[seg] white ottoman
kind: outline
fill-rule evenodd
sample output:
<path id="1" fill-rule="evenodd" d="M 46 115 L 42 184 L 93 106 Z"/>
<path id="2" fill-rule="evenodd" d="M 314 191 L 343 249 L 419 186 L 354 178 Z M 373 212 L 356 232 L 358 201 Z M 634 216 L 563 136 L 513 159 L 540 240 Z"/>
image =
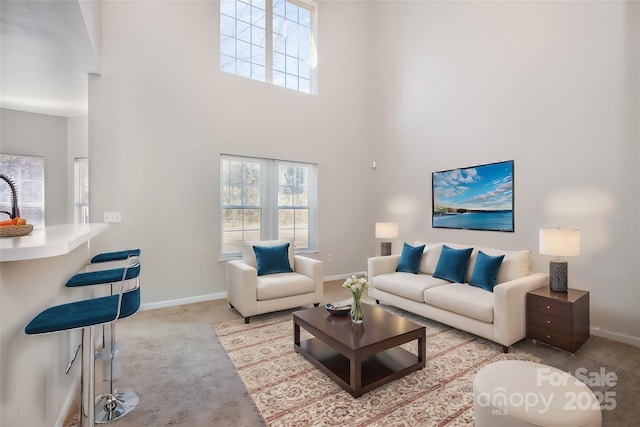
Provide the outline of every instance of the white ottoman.
<path id="1" fill-rule="evenodd" d="M 492 363 L 479 370 L 474 379 L 474 418 L 476 427 L 518 427 L 522 426 L 593 427 L 600 427 L 602 423 L 602 415 L 598 400 L 592 391 L 583 383 L 571 375 L 558 369 L 542 364 L 523 361 L 508 360 Z"/>

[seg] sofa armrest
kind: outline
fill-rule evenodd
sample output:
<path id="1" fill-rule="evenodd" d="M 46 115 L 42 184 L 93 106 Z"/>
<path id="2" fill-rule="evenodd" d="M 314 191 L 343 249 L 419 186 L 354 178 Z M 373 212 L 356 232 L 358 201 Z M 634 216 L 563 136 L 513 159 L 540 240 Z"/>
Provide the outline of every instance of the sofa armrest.
<path id="1" fill-rule="evenodd" d="M 257 313 L 257 269 L 239 260 L 232 260 L 227 262 L 226 269 L 227 300 L 233 306 L 245 317 L 251 316 Z"/>
<path id="2" fill-rule="evenodd" d="M 494 341 L 508 347 L 526 336 L 526 294 L 530 291 L 548 285 L 549 281 L 549 275 L 545 273 L 534 273 L 524 277 L 510 281 L 501 283 L 494 287 Z"/>
<path id="3" fill-rule="evenodd" d="M 367 291 L 367 295 L 373 298 L 373 291 L 375 287 L 373 279 L 377 276 L 384 274 L 395 272 L 400 258 L 399 253 L 394 255 L 386 256 L 379 256 L 368 258 L 367 267 L 368 267 L 367 272 L 369 287 Z"/>
<path id="4" fill-rule="evenodd" d="M 299 255 L 295 255 L 294 270 L 296 272 L 304 275 L 310 278 L 314 281 L 314 286 L 315 302 L 320 303 L 323 298 L 323 262 L 319 260 Z"/>
<path id="5" fill-rule="evenodd" d="M 370 284 L 373 278 L 378 275 L 390 273 L 395 272 L 400 258 L 399 254 L 394 255 L 386 256 L 380 256 L 368 258 L 368 278 Z"/>

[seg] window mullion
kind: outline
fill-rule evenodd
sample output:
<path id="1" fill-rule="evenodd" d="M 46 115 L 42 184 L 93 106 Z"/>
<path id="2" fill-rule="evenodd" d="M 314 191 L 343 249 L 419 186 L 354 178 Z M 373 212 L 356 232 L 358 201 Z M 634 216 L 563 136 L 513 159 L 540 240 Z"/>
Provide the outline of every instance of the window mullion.
<path id="1" fill-rule="evenodd" d="M 265 160 L 263 164 L 265 172 L 264 176 L 264 180 L 261 184 L 262 191 L 265 196 L 261 202 L 264 216 L 262 230 L 266 240 L 274 240 L 278 238 L 278 204 L 277 173 L 277 163 L 274 161 Z"/>
<path id="2" fill-rule="evenodd" d="M 266 0 L 266 9 L 265 28 L 266 32 L 265 49 L 266 82 L 273 83 L 273 0 Z"/>

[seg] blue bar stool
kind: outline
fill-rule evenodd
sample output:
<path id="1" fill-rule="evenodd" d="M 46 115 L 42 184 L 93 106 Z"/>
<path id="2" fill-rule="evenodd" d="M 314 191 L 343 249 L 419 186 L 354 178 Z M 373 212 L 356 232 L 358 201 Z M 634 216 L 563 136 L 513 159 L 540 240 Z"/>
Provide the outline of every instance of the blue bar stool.
<path id="1" fill-rule="evenodd" d="M 120 279 L 120 289 L 117 294 L 69 303 L 48 308 L 37 315 L 25 328 L 25 333 L 32 335 L 82 329 L 82 339 L 81 344 L 82 352 L 81 383 L 81 424 L 85 426 L 94 427 L 96 422 L 95 373 L 95 326 L 108 324 L 130 316 L 139 310 L 140 303 L 140 286 L 137 280 L 133 288 L 125 290 L 125 284 L 129 278 L 139 276 L 140 264 L 136 263 L 130 266 L 124 267 Z M 113 392 L 113 387 L 111 383 L 112 399 L 106 402 L 108 412 L 115 413 L 125 405 L 118 400 Z M 84 385 L 87 380 L 88 386 Z"/>
<path id="2" fill-rule="evenodd" d="M 142 251 L 138 248 L 134 249 L 131 249 L 119 251 L 102 253 L 94 256 L 90 261 L 91 264 L 106 262 L 111 261 L 125 260 L 134 257 L 139 257 L 141 252 Z"/>
<path id="3" fill-rule="evenodd" d="M 110 333 L 108 351 L 105 342 L 105 329 L 107 325 L 103 325 L 103 356 L 108 354 L 109 360 L 109 393 L 97 396 L 95 423 L 105 423 L 116 420 L 130 412 L 136 407 L 139 401 L 138 395 L 132 391 L 114 390 L 113 386 L 114 372 L 114 360 L 117 354 L 115 339 L 115 322 L 109 323 Z M 110 284 L 112 297 L 114 295 L 113 284 L 121 281 L 136 280 L 135 288 L 139 288 L 139 268 L 135 269 L 120 266 L 130 264 L 134 259 L 139 267 L 139 249 L 137 255 L 133 255 L 120 261 L 110 261 L 106 259 L 97 264 L 90 264 L 82 271 L 76 274 L 67 281 L 65 287 L 89 286 L 103 284 Z M 107 266 L 112 267 L 107 269 L 98 269 Z"/>

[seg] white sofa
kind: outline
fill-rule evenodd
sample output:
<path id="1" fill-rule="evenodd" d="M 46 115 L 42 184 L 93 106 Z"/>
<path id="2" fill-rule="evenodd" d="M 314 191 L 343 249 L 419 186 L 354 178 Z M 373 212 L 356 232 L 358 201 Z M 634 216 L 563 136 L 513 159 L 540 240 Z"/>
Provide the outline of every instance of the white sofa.
<path id="1" fill-rule="evenodd" d="M 288 251 L 289 264 L 293 272 L 285 272 L 258 276 L 256 257 L 252 246 L 273 246 L 289 242 L 285 240 L 272 240 L 270 241 L 246 241 L 243 245 L 243 260 L 230 260 L 226 266 L 227 290 L 227 299 L 231 307 L 236 309 L 245 319 L 245 323 L 249 323 L 251 316 L 313 304 L 317 307 L 323 298 L 323 263 L 318 260 L 298 255 L 294 255 L 293 244 L 290 244 Z"/>
<path id="2" fill-rule="evenodd" d="M 509 347 L 526 336 L 526 313 L 525 308 L 526 292 L 548 285 L 548 273 L 533 273 L 529 270 L 530 264 L 530 254 L 529 250 L 513 251 L 506 251 L 490 248 L 474 247 L 468 266 L 464 283 L 453 283 L 432 276 L 438 263 L 443 243 L 430 244 L 415 242 L 415 246 L 426 245 L 420 262 L 419 274 L 395 272 L 401 255 L 381 256 L 368 258 L 369 296 L 375 300 L 457 328 L 501 344 L 505 353 Z M 479 249 L 489 256 L 505 255 L 497 277 L 497 283 L 492 292 L 468 284 Z M 451 248 L 458 249 L 468 248 L 473 246 L 448 243 L 444 243 Z"/>

